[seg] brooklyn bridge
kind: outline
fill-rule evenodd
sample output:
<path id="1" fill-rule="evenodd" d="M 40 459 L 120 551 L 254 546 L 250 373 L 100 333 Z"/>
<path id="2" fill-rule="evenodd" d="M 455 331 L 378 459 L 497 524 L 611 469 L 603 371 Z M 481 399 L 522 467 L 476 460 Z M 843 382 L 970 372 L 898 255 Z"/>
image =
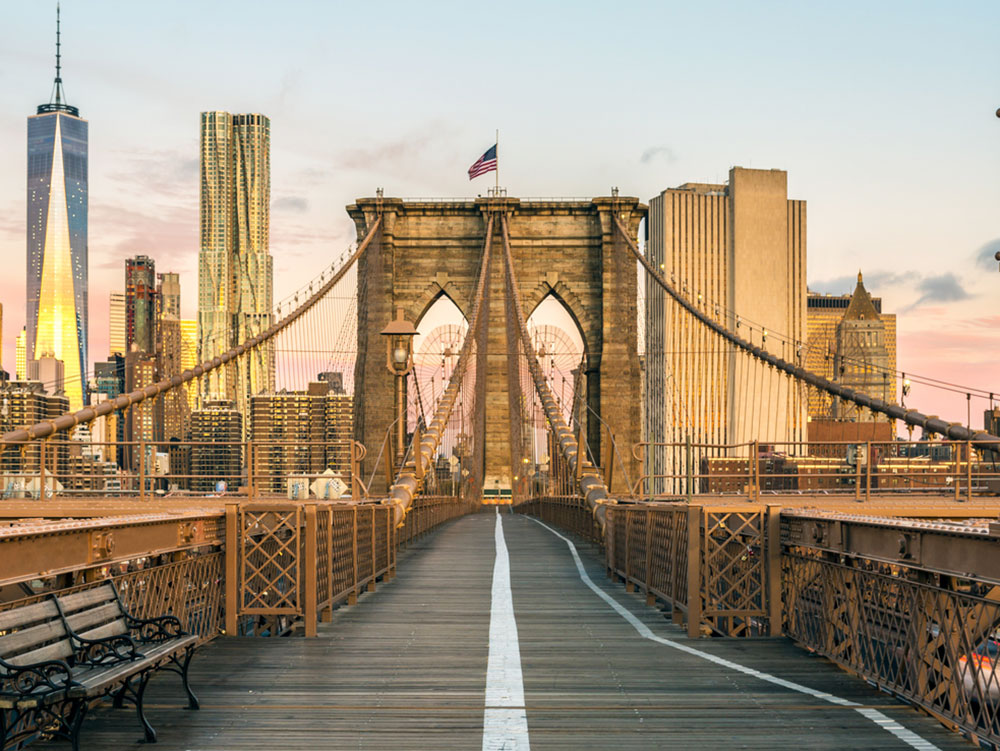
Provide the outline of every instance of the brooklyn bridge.
<path id="1" fill-rule="evenodd" d="M 800 338 L 802 314 L 775 276 L 804 286 L 802 208 L 778 195 L 773 224 L 749 221 L 710 190 L 691 191 L 704 223 L 695 229 L 684 213 L 617 194 L 587 199 L 518 199 L 498 189 L 476 200 L 363 198 L 348 207 L 358 241 L 276 311 L 271 322 L 220 356 L 137 391 L 19 428 L 2 436 L 5 499 L 0 506 L 0 702 L 5 748 L 131 748 L 155 739 L 165 749 L 400 748 L 404 749 L 809 748 L 943 749 L 1000 746 L 1000 677 L 994 674 L 1000 623 L 1000 437 L 896 403 L 896 388 L 879 393 L 808 369 Z M 211 439 L 164 443 L 78 440 L 97 421 L 188 395 L 228 390 L 235 397 L 217 416 L 254 414 L 246 400 L 260 371 L 304 403 L 334 362 L 353 396 L 351 432 L 252 438 L 245 423 Z M 810 442 L 805 411 L 810 399 L 821 399 L 892 431 Z M 731 236 L 738 247 L 728 270 L 699 267 L 697 246 L 656 247 L 648 227 L 673 221 L 678 237 Z M 89 458 L 116 456 L 131 471 L 110 481 Z M 734 170 L 732 185 L 774 177 Z M 905 429 L 923 431 L 922 442 L 896 438 Z M 763 261 L 751 262 L 760 247 L 777 249 Z"/>

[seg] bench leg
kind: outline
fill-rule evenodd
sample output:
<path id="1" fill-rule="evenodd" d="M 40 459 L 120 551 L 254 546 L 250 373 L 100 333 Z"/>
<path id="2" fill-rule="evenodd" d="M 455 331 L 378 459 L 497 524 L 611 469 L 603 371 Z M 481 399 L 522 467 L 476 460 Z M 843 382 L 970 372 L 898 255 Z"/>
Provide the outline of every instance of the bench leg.
<path id="1" fill-rule="evenodd" d="M 188 648 L 181 669 L 182 682 L 188 698 L 189 705 L 189 709 L 196 710 L 200 710 L 200 704 L 198 699 L 191 689 L 189 681 L 189 665 L 194 653 L 194 648 Z"/>
<path id="2" fill-rule="evenodd" d="M 182 660 L 176 654 L 169 659 L 173 666 L 165 665 L 164 669 L 176 673 L 181 677 L 183 686 L 188 698 L 188 708 L 194 710 L 200 709 L 200 703 L 197 697 L 191 689 L 189 681 L 189 666 L 194 653 L 194 647 L 188 647 Z"/>
<path id="3" fill-rule="evenodd" d="M 72 748 L 72 751 L 79 751 L 80 747 L 79 738 L 83 723 L 88 707 L 88 702 L 84 700 L 77 701 L 71 710 L 67 725 L 67 729 Z"/>
<path id="4" fill-rule="evenodd" d="M 126 689 L 124 685 L 120 690 L 114 692 L 112 699 L 113 699 L 113 709 L 120 709 L 123 707 L 126 696 Z"/>
<path id="5" fill-rule="evenodd" d="M 138 688 L 135 691 L 135 703 L 138 717 L 144 729 L 145 737 L 145 741 L 151 743 L 155 743 L 157 739 L 155 730 L 148 721 L 144 713 L 143 706 L 143 701 L 144 693 L 150 677 L 150 672 L 145 672 L 138 676 L 139 682 Z"/>

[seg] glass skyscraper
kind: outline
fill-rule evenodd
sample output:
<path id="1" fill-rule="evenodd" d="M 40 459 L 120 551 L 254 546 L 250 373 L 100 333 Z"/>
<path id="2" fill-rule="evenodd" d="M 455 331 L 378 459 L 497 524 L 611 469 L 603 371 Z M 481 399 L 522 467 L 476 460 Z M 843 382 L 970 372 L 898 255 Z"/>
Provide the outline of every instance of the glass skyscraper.
<path id="1" fill-rule="evenodd" d="M 53 95 L 49 103 L 38 106 L 37 114 L 28 118 L 27 181 L 27 278 L 26 282 L 27 320 L 26 355 L 29 360 L 50 355 L 64 362 L 65 393 L 73 410 L 84 404 L 88 333 L 88 122 L 80 117 L 78 109 L 65 103 L 60 74 L 59 33 L 57 24 L 57 64 Z"/>
<path id="2" fill-rule="evenodd" d="M 273 269 L 269 246 L 270 166 L 270 121 L 261 114 L 232 114 L 225 112 L 206 112 L 201 114 L 201 185 L 198 317 L 199 360 L 203 362 L 220 355 L 243 341 L 266 330 L 272 323 Z M 242 414 L 248 414 L 249 395 L 274 391 L 274 350 L 270 344 L 265 344 L 230 368 L 217 369 L 204 380 L 203 392 L 208 398 L 234 400 Z"/>

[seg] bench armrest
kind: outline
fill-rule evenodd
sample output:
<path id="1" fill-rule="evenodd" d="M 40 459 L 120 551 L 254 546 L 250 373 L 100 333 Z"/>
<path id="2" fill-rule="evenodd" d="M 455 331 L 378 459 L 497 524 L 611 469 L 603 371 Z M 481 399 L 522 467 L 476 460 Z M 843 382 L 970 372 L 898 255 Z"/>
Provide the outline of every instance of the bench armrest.
<path id="1" fill-rule="evenodd" d="M 133 661 L 144 656 L 137 649 L 134 640 L 130 637 L 123 634 L 106 637 L 99 639 L 89 639 L 73 634 L 72 638 L 78 648 L 75 657 L 76 664 L 94 666 Z"/>
<path id="2" fill-rule="evenodd" d="M 138 619 L 126 614 L 126 622 L 129 628 L 137 633 L 136 640 L 140 643 L 155 643 L 167 641 L 174 638 L 186 635 L 178 618 L 172 615 L 167 615 L 145 619 Z"/>
<path id="3" fill-rule="evenodd" d="M 0 691 L 21 696 L 26 698 L 63 690 L 78 684 L 72 678 L 72 671 L 68 664 L 61 660 L 51 660 L 25 665 L 14 665 L 0 659 L 0 668 L 4 672 L 0 677 Z"/>

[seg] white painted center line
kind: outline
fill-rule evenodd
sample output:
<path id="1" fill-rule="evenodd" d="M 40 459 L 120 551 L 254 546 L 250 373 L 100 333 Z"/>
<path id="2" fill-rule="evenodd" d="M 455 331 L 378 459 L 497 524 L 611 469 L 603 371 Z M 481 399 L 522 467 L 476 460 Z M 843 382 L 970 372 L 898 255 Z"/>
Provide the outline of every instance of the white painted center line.
<path id="1" fill-rule="evenodd" d="M 902 742 L 919 751 L 941 751 L 938 747 L 877 710 L 862 707 L 858 703 L 756 670 L 689 646 L 683 643 L 659 637 L 642 621 L 594 583 L 586 572 L 575 546 L 572 541 L 538 519 L 528 517 L 561 539 L 568 545 L 581 580 L 597 595 L 628 622 L 644 638 L 727 668 L 791 690 L 799 692 L 836 705 L 855 708 L 858 713 L 898 738 Z"/>
<path id="2" fill-rule="evenodd" d="M 511 591 L 509 557 L 503 533 L 501 517 L 497 508 L 495 531 L 496 556 L 493 575 L 489 645 L 482 750 L 487 751 L 530 751 L 518 637 Z"/>

